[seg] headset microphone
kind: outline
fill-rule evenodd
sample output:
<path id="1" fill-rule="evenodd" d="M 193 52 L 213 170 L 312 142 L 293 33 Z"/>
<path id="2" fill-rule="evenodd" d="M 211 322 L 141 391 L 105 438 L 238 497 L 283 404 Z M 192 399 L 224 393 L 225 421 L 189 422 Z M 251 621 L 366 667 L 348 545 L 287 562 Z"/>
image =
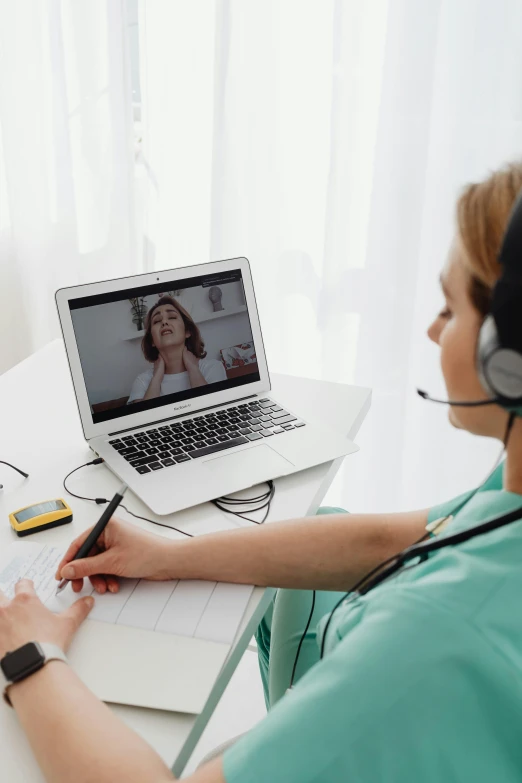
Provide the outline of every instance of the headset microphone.
<path id="1" fill-rule="evenodd" d="M 482 401 L 455 401 L 432 398 L 427 392 L 417 389 L 417 393 L 424 399 L 453 406 L 468 407 L 476 407 L 492 404 L 498 404 L 510 411 L 516 411 L 518 416 L 522 416 L 522 307 L 522 268 L 520 263 L 522 256 L 522 190 L 515 201 L 503 239 L 498 259 L 501 273 L 492 291 L 490 311 L 482 323 L 478 338 L 476 361 L 476 367 L 480 383 L 490 398 Z"/>
<path id="2" fill-rule="evenodd" d="M 417 389 L 417 393 L 424 399 L 434 402 L 453 406 L 470 407 L 475 407 L 493 404 L 498 404 L 501 402 L 500 398 L 495 398 L 478 401 L 461 401 L 443 400 L 431 397 L 427 392 L 419 389 Z"/>

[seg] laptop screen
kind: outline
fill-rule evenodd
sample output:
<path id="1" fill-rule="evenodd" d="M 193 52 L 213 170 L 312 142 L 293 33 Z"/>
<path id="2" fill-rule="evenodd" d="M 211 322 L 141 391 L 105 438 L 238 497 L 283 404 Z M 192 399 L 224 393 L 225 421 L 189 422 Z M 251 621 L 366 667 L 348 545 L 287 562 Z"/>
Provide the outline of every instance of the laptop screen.
<path id="1" fill-rule="evenodd" d="M 94 424 L 258 381 L 260 377 L 241 271 L 237 269 L 211 275 L 202 275 L 130 289 L 69 300 L 72 321 L 91 412 Z"/>

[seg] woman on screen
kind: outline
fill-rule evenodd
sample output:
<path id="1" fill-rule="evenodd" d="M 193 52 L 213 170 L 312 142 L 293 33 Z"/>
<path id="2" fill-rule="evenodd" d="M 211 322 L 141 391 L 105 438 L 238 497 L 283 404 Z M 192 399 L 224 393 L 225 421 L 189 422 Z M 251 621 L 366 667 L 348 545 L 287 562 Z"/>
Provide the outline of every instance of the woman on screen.
<path id="1" fill-rule="evenodd" d="M 146 360 L 152 364 L 152 368 L 140 374 L 133 383 L 128 403 L 152 399 L 227 379 L 226 372 L 221 361 L 207 359 L 199 329 L 189 314 L 176 300 L 169 296 L 162 296 L 147 314 L 144 336 L 142 342 L 142 350 Z"/>

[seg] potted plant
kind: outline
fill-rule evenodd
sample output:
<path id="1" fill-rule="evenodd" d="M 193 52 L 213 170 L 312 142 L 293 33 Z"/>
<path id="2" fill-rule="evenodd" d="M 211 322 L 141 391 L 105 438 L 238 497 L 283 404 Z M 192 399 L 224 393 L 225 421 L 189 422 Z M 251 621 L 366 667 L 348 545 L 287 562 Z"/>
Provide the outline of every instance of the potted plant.
<path id="1" fill-rule="evenodd" d="M 145 305 L 144 297 L 136 297 L 128 299 L 131 303 L 132 322 L 136 324 L 137 330 L 139 331 L 143 330 L 145 318 L 148 310 L 146 303 Z"/>

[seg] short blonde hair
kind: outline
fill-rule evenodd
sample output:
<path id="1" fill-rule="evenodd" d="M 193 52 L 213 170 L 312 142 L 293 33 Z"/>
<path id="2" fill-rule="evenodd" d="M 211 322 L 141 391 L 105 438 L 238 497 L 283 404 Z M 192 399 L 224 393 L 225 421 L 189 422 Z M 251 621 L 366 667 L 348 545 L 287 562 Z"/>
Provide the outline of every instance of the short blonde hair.
<path id="1" fill-rule="evenodd" d="M 490 310 L 492 289 L 500 275 L 501 270 L 498 258 L 505 230 L 517 196 L 522 190 L 522 162 L 513 162 L 494 172 L 484 181 L 468 185 L 462 193 L 457 203 L 456 215 L 458 232 L 464 249 L 463 263 L 470 277 L 469 294 L 474 305 L 485 318 Z"/>

